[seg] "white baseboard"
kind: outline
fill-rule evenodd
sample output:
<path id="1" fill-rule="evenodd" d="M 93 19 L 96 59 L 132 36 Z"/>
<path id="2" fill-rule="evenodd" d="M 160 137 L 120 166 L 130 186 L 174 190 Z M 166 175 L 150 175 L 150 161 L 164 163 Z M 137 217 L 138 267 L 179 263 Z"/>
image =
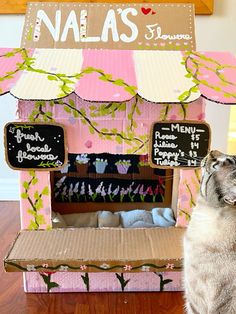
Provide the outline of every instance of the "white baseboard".
<path id="1" fill-rule="evenodd" d="M 12 179 L 4 178 L 0 178 L 0 201 L 5 201 L 5 200 L 9 201 L 13 200 L 11 201 L 19 200 L 19 179 L 16 178 Z"/>

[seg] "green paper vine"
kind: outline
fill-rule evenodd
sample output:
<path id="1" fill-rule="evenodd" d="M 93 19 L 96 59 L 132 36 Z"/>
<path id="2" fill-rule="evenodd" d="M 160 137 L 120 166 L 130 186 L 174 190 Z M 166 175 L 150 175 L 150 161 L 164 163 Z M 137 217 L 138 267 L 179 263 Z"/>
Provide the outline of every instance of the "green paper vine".
<path id="1" fill-rule="evenodd" d="M 45 168 L 52 168 L 52 167 L 54 168 L 59 167 L 57 166 L 59 165 L 54 162 L 49 162 L 49 161 L 45 163 L 46 162 L 41 161 L 40 164 L 37 165 L 37 166 Z"/>
<path id="2" fill-rule="evenodd" d="M 127 118 L 129 122 L 125 130 L 119 131 L 118 129 L 114 128 L 110 130 L 106 128 L 99 128 L 99 123 L 93 119 L 100 116 L 110 116 L 113 120 L 115 117 L 117 112 L 126 111 L 127 107 L 125 102 L 113 102 L 106 104 L 100 104 L 96 105 L 94 104 L 89 107 L 90 112 L 88 115 L 85 109 L 81 107 L 77 108 L 74 100 L 70 99 L 68 101 L 62 100 L 58 100 L 50 101 L 49 105 L 52 107 L 55 105 L 63 106 L 64 111 L 76 119 L 81 119 L 81 123 L 87 126 L 91 134 L 97 134 L 100 139 L 105 140 L 113 140 L 120 144 L 125 143 L 131 147 L 127 149 L 127 153 L 138 153 L 140 154 L 146 152 L 148 148 L 149 136 L 148 134 L 141 135 L 137 135 L 136 132 L 138 125 L 134 118 L 134 114 L 141 115 L 140 107 L 144 101 L 137 94 L 134 99 L 134 102 L 131 107 L 130 112 L 127 112 Z M 28 120 L 32 122 L 44 121 L 53 121 L 52 112 L 44 111 L 47 102 L 39 101 L 41 102 L 35 102 L 34 108 L 28 117 Z"/>
<path id="3" fill-rule="evenodd" d="M 40 193 L 36 190 L 34 193 L 33 198 L 29 193 L 31 186 L 35 185 L 38 183 L 38 179 L 36 176 L 35 171 L 29 171 L 30 179 L 29 181 L 24 181 L 22 185 L 23 185 L 24 190 L 21 194 L 21 198 L 27 200 L 30 206 L 27 210 L 28 214 L 29 214 L 34 218 L 30 220 L 30 223 L 27 229 L 34 230 L 40 229 L 40 226 L 46 224 L 46 223 L 45 219 L 43 215 L 39 213 L 40 211 L 43 207 L 43 201 L 42 197 L 49 194 L 49 190 L 48 187 L 44 187 L 42 191 Z"/>
<path id="4" fill-rule="evenodd" d="M 31 125 L 16 124 L 14 124 L 14 128 L 17 129 L 21 129 L 22 130 L 27 129 L 29 130 L 35 127 Z"/>
<path id="5" fill-rule="evenodd" d="M 75 73 L 71 75 L 67 75 L 62 73 L 55 73 L 40 69 L 35 67 L 35 58 L 29 56 L 29 50 L 24 48 L 20 49 L 15 49 L 12 51 L 0 56 L 1 57 L 9 58 L 15 56 L 16 54 L 20 54 L 22 58 L 22 62 L 19 62 L 15 65 L 17 66 L 15 70 L 10 72 L 7 72 L 5 76 L 0 77 L 0 82 L 8 79 L 12 79 L 15 74 L 20 71 L 25 70 L 29 72 L 32 72 L 47 76 L 47 79 L 51 81 L 55 81 L 59 82 L 59 87 L 61 91 L 57 97 L 59 98 L 63 98 L 67 96 L 73 92 L 75 83 L 80 79 L 86 75 L 96 73 L 100 76 L 98 78 L 103 81 L 119 86 L 123 87 L 125 91 L 126 91 L 133 96 L 137 95 L 136 94 L 137 88 L 136 86 L 132 86 L 126 83 L 123 79 L 117 78 L 113 78 L 111 74 L 106 73 L 101 69 L 90 67 L 85 68 L 79 73 Z"/>
<path id="6" fill-rule="evenodd" d="M 80 270 L 81 272 L 81 266 L 72 266 L 68 264 L 60 264 L 56 266 L 47 266 L 46 268 L 42 265 L 35 266 L 33 265 L 29 265 L 32 266 L 30 270 L 25 267 L 24 267 L 13 262 L 6 262 L 5 260 L 5 264 L 7 264 L 13 266 L 22 271 L 35 271 L 39 270 L 48 271 L 57 271 L 57 270 L 61 271 L 76 270 Z M 172 270 L 179 270 L 183 268 L 172 264 L 172 268 L 168 269 L 170 268 L 168 266 L 171 264 L 165 264 L 160 266 L 153 264 L 146 263 L 130 268 L 129 272 L 145 267 L 157 269 L 164 269 L 169 271 Z M 86 264 L 82 266 L 85 266 L 87 269 L 88 267 L 103 271 L 109 271 L 117 269 L 120 269 L 125 270 L 126 265 L 116 265 L 109 267 L 108 265 L 106 268 L 93 264 Z"/>

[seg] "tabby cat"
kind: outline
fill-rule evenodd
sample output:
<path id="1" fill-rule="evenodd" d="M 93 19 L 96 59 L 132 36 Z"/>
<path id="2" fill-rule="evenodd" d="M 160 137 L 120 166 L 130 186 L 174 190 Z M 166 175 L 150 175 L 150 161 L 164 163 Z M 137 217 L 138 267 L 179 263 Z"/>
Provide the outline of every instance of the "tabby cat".
<path id="1" fill-rule="evenodd" d="M 186 312 L 189 314 L 236 314 L 236 156 L 227 155 L 217 151 L 212 151 L 202 160 L 202 180 L 200 190 L 200 194 L 193 212 L 184 240 L 184 280 L 186 304 Z"/>

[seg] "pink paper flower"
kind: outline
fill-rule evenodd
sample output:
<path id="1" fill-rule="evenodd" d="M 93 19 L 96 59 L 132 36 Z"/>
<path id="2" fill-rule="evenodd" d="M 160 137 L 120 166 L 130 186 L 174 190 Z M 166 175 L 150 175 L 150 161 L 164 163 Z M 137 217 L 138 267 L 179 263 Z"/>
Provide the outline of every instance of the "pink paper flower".
<path id="1" fill-rule="evenodd" d="M 166 269 L 174 269 L 174 264 L 167 263 L 169 264 L 166 265 Z"/>
<path id="2" fill-rule="evenodd" d="M 151 186 L 150 185 L 147 189 L 147 194 L 152 195 L 153 195 L 153 191 Z"/>
<path id="3" fill-rule="evenodd" d="M 132 266 L 130 265 L 125 265 L 124 268 L 125 271 L 131 271 L 132 270 Z"/>
<path id="4" fill-rule="evenodd" d="M 159 192 L 159 186 L 157 185 L 154 191 L 154 195 L 157 195 Z"/>
<path id="5" fill-rule="evenodd" d="M 170 118 L 170 120 L 177 120 L 177 116 L 175 115 L 171 115 Z"/>
<path id="6" fill-rule="evenodd" d="M 198 115 L 197 119 L 200 120 L 204 120 L 205 118 L 205 113 L 202 113 Z"/>
<path id="7" fill-rule="evenodd" d="M 84 145 L 88 148 L 92 148 L 92 141 L 91 140 L 87 140 Z"/>
<path id="8" fill-rule="evenodd" d="M 87 266 L 85 265 L 81 265 L 80 268 L 82 271 L 86 270 L 87 268 Z"/>

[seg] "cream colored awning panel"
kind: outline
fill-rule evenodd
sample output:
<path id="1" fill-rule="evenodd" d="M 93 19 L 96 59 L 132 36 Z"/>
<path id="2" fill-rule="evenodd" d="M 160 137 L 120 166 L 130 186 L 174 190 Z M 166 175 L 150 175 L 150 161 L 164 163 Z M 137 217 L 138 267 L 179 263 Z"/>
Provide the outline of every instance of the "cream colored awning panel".
<path id="1" fill-rule="evenodd" d="M 134 60 L 136 75 L 139 96 L 154 102 L 166 102 L 177 103 L 181 102 L 179 97 L 186 91 L 186 98 L 183 102 L 189 103 L 199 98 L 201 94 L 198 88 L 193 88 L 196 84 L 191 80 L 193 79 L 185 76 L 189 73 L 185 70 L 185 66 L 180 63 L 184 60 L 181 52 L 170 51 L 166 52 L 162 51 L 134 51 Z M 194 91 L 190 92 L 192 88 Z"/>

